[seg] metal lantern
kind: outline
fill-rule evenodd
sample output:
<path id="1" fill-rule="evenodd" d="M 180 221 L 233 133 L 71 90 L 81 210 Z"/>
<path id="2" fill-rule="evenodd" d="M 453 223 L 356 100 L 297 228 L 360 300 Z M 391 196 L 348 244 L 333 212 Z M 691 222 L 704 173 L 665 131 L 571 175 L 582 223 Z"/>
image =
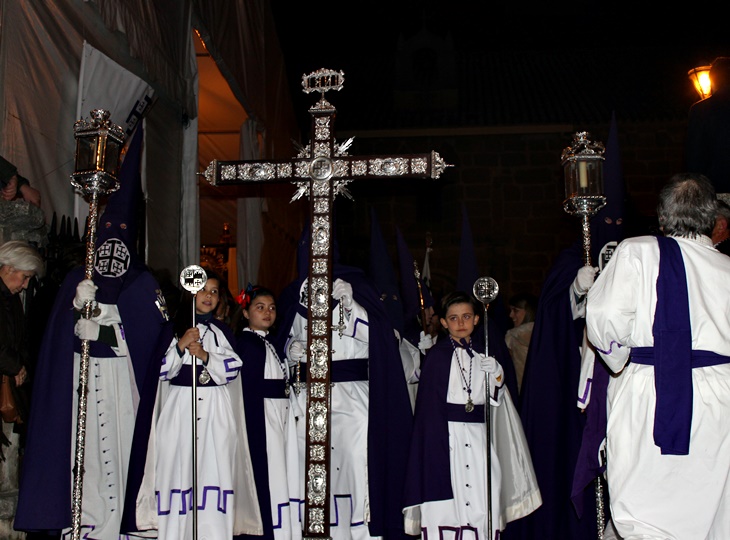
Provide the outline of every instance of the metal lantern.
<path id="1" fill-rule="evenodd" d="M 564 168 L 565 184 L 565 199 L 563 204 L 566 212 L 573 215 L 577 215 L 582 218 L 584 257 L 584 263 L 590 266 L 590 233 L 589 218 L 606 205 L 606 199 L 603 193 L 603 167 L 605 148 L 601 142 L 590 141 L 590 132 L 577 132 L 573 138 L 573 144 L 562 151 L 561 161 Z"/>
<path id="2" fill-rule="evenodd" d="M 90 119 L 80 119 L 74 125 L 74 135 L 76 139 L 75 169 L 71 177 L 73 186 L 86 194 L 93 192 L 100 194 L 108 194 L 118 189 L 117 171 L 118 171 L 120 154 L 124 144 L 124 134 L 121 128 L 110 121 L 110 112 L 103 109 L 93 109 Z"/>
<path id="3" fill-rule="evenodd" d="M 710 72 L 711 66 L 700 66 L 689 70 L 688 75 L 700 97 L 700 99 L 704 99 L 710 96 L 712 92 Z"/>
<path id="4" fill-rule="evenodd" d="M 91 120 L 78 120 L 74 125 L 74 133 L 76 140 L 75 170 L 71 177 L 71 184 L 89 198 L 89 214 L 87 220 L 87 232 L 85 258 L 85 278 L 93 279 L 99 196 L 107 194 L 117 190 L 119 186 L 117 175 L 120 153 L 124 143 L 124 134 L 121 128 L 109 121 L 110 113 L 102 109 L 91 110 Z M 74 458 L 71 519 L 72 523 L 71 540 L 81 540 L 81 529 L 87 410 L 88 406 L 88 382 L 90 358 L 90 343 L 87 338 L 81 341 L 81 354 L 79 366 L 78 407 Z M 88 320 L 92 317 L 93 302 L 87 300 L 81 315 Z"/>

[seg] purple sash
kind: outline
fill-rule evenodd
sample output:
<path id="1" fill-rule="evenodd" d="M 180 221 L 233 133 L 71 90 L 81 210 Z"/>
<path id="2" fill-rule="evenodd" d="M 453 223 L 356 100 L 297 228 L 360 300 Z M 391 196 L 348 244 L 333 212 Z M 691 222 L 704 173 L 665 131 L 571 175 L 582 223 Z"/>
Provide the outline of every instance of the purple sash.
<path id="1" fill-rule="evenodd" d="M 660 447 L 662 455 L 687 455 L 689 451 L 690 434 L 692 417 L 693 395 L 691 366 L 692 350 L 692 341 L 686 273 L 681 251 L 676 240 L 666 237 L 657 237 L 660 255 L 659 271 L 656 288 L 657 292 L 657 301 L 653 327 L 654 345 L 654 365 L 656 396 L 656 407 L 653 433 L 655 444 Z"/>

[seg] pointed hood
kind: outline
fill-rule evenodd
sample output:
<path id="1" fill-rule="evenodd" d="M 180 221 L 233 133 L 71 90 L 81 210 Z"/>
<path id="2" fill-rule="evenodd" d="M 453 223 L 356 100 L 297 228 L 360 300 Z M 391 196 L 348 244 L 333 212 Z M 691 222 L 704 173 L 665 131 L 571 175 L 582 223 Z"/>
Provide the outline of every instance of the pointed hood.
<path id="1" fill-rule="evenodd" d="M 144 270 L 144 263 L 140 259 L 136 249 L 138 226 L 138 212 L 143 201 L 140 170 L 143 136 L 142 125 L 139 125 L 131 140 L 119 173 L 119 189 L 109 196 L 105 209 L 100 218 L 97 229 L 96 248 L 93 279 L 98 288 L 96 298 L 100 303 L 115 304 L 124 285 Z"/>
<path id="2" fill-rule="evenodd" d="M 462 202 L 462 232 L 460 248 L 458 273 L 457 284 L 457 289 L 473 295 L 473 285 L 481 276 L 479 272 L 472 233 L 467 212 L 466 205 Z M 494 320 L 500 333 L 504 334 L 510 324 L 508 313 L 503 301 L 504 295 L 501 289 L 496 298 L 489 306 L 489 318 Z"/>
<path id="3" fill-rule="evenodd" d="M 623 222 L 624 218 L 626 192 L 623 175 L 621 158 L 618 139 L 616 116 L 614 111 L 612 115 L 606 148 L 603 174 L 604 180 L 604 194 L 606 198 L 606 204 L 591 220 L 591 257 L 593 265 L 598 265 L 598 256 L 605 244 L 612 241 L 619 242 L 624 239 L 625 226 Z"/>
<path id="4" fill-rule="evenodd" d="M 405 322 L 405 332 L 410 337 L 417 325 L 416 336 L 421 330 L 418 318 L 420 316 L 420 298 L 419 294 L 418 283 L 415 277 L 414 259 L 399 228 L 396 226 L 397 248 L 399 264 L 401 297 L 403 305 L 403 311 Z M 421 275 L 420 280 L 424 303 L 424 308 L 434 306 L 434 301 Z"/>
<path id="5" fill-rule="evenodd" d="M 471 293 L 474 284 L 480 276 L 474 247 L 474 243 L 471 229 L 467 213 L 466 205 L 462 202 L 462 228 L 459 257 L 457 278 L 456 289 L 469 293 Z"/>
<path id="6" fill-rule="evenodd" d="M 383 303 L 393 326 L 402 335 L 404 322 L 403 315 L 403 307 L 395 271 L 378 221 L 375 209 L 371 207 L 371 222 L 370 255 L 369 274 L 380 294 L 380 299 Z"/>

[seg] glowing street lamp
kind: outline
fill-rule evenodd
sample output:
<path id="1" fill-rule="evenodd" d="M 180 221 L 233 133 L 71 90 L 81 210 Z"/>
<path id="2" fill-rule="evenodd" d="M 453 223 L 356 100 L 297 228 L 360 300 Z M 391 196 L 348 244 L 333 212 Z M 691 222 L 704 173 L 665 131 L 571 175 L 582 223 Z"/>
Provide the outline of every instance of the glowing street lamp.
<path id="1" fill-rule="evenodd" d="M 700 96 L 700 99 L 704 99 L 710 96 L 712 92 L 710 73 L 711 66 L 699 66 L 688 71 L 688 76 L 693 83 L 696 90 Z"/>

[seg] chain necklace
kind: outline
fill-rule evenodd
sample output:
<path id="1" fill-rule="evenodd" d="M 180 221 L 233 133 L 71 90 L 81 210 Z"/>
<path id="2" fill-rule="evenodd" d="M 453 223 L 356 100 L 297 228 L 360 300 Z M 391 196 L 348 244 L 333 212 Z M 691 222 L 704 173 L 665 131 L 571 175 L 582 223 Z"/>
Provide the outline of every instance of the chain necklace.
<path id="1" fill-rule="evenodd" d="M 203 368 L 198 378 L 199 383 L 202 385 L 206 385 L 211 379 L 211 375 L 207 369 L 207 365 L 203 362 Z M 210 324 L 206 324 L 206 329 L 199 341 L 202 346 L 205 337 L 210 329 Z"/>
<path id="2" fill-rule="evenodd" d="M 450 336 L 449 336 L 457 361 L 461 378 L 464 384 L 463 388 L 467 393 L 467 400 L 465 406 L 465 410 L 468 414 L 474 410 L 474 404 L 471 397 L 472 391 L 472 380 L 473 358 L 473 353 L 471 349 L 471 342 L 463 346 L 459 344 Z M 457 348 L 458 347 L 464 348 L 469 356 L 469 376 L 467 381 L 465 368 L 462 364 Z"/>
<path id="3" fill-rule="evenodd" d="M 259 337 L 264 343 L 266 347 L 273 355 L 276 360 L 278 365 L 281 370 L 283 375 L 283 379 L 285 383 L 285 395 L 288 397 L 290 394 L 290 386 L 288 374 L 287 369 L 283 361 L 281 360 L 272 344 L 266 339 L 265 335 L 260 334 L 259 331 L 254 330 L 249 328 L 249 330 Z"/>

